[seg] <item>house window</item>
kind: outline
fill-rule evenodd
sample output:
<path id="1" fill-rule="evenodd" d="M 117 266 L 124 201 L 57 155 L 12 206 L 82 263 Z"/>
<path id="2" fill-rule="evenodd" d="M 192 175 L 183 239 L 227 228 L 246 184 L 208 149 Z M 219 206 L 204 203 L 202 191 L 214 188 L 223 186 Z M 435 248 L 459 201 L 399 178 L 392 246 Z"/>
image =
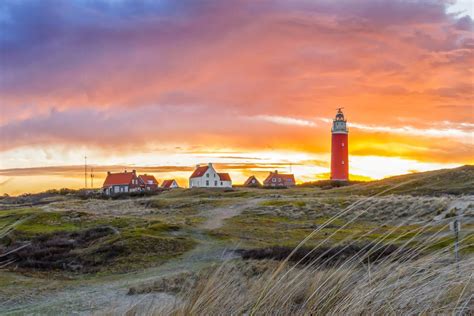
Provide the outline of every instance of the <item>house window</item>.
<path id="1" fill-rule="evenodd" d="M 342 161 L 343 166 L 344 165 L 344 161 Z"/>
<path id="2" fill-rule="evenodd" d="M 223 182 L 221 180 L 220 185 L 223 186 Z"/>
<path id="3" fill-rule="evenodd" d="M 209 178 L 209 174 L 206 174 L 206 177 Z"/>
<path id="4" fill-rule="evenodd" d="M 276 178 L 272 178 L 272 182 L 276 182 Z"/>
<path id="5" fill-rule="evenodd" d="M 209 180 L 206 180 L 206 186 L 209 186 Z"/>
<path id="6" fill-rule="evenodd" d="M 214 181 L 214 186 L 217 186 L 218 181 Z"/>
<path id="7" fill-rule="evenodd" d="M 342 143 L 342 147 L 344 147 L 344 143 Z"/>

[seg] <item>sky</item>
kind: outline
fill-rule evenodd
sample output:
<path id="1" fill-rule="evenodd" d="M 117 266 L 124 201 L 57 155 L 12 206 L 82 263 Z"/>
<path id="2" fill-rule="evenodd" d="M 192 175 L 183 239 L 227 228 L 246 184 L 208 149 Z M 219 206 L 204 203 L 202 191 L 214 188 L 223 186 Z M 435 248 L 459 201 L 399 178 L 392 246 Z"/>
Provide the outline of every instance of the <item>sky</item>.
<path id="1" fill-rule="evenodd" d="M 5 0 L 0 2 L 0 193 L 16 194 L 63 187 L 77 188 L 84 186 L 83 167 L 85 154 L 95 174 L 94 187 L 100 186 L 107 170 L 135 169 L 156 175 L 158 179 L 176 178 L 183 186 L 196 163 L 214 162 L 220 171 L 229 171 L 237 184 L 253 173 L 263 179 L 270 169 L 295 173 L 298 182 L 328 178 L 330 163 L 330 128 L 337 107 L 343 107 L 349 126 L 350 173 L 352 179 L 376 179 L 404 173 L 454 167 L 474 163 L 474 120 L 473 93 L 474 37 L 473 6 L 470 1 L 362 0 L 237 0 L 233 1 L 169 0 L 51 0 L 23 1 Z"/>

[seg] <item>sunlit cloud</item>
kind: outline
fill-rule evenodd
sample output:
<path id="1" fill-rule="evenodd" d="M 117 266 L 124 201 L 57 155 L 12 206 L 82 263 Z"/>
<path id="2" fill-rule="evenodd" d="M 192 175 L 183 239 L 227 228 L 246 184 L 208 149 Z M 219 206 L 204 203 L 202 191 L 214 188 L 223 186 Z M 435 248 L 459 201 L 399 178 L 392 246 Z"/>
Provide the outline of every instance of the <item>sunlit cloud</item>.
<path id="1" fill-rule="evenodd" d="M 425 129 L 421 129 L 410 126 L 394 127 L 382 126 L 370 125 L 355 123 L 350 123 L 349 125 L 350 127 L 373 132 L 380 132 L 413 136 L 433 137 L 440 138 L 455 138 L 457 141 L 471 143 L 472 145 L 474 135 L 474 131 L 466 131 L 459 129 L 449 128 L 441 129 L 429 128 Z"/>
<path id="2" fill-rule="evenodd" d="M 300 126 L 309 127 L 315 127 L 318 125 L 314 122 L 309 120 L 300 119 L 291 117 L 278 116 L 264 115 L 257 115 L 259 116 L 252 117 L 249 119 L 253 119 L 265 121 L 277 124 L 288 125 Z"/>
<path id="3" fill-rule="evenodd" d="M 351 173 L 378 178 L 389 174 L 359 165 L 357 158 L 379 157 L 361 165 L 378 164 L 397 173 L 472 163 L 474 118 L 472 76 L 474 69 L 474 26 L 470 1 L 397 0 L 293 1 L 264 0 L 260 1 L 124 1 L 81 0 L 29 1 L 3 0 L 0 7 L 0 169 L 66 166 L 81 166 L 85 154 L 95 166 L 177 167 L 175 171 L 155 171 L 160 176 L 176 176 L 185 184 L 187 168 L 210 161 L 223 164 L 275 166 L 295 173 L 300 181 L 308 181 L 328 172 L 331 122 L 337 107 L 343 106 L 351 128 L 349 149 L 355 160 Z M 62 176 L 61 181 L 48 180 L 48 175 L 36 175 L 35 181 L 25 181 L 33 188 L 83 185 L 79 178 Z M 252 172 L 266 174 L 267 167 L 236 171 L 238 181 Z M 19 190 L 26 177 L 16 179 L 11 173 L 0 191 L 16 183 Z"/>
<path id="4" fill-rule="evenodd" d="M 458 123 L 448 122 L 447 120 L 435 125 L 440 125 L 457 126 L 462 128 L 456 128 L 452 127 L 448 128 L 417 128 L 409 125 L 398 127 L 384 126 L 369 124 L 363 124 L 355 122 L 348 122 L 349 127 L 371 132 L 378 132 L 392 134 L 398 134 L 410 136 L 416 136 L 440 138 L 452 138 L 459 142 L 465 142 L 473 145 L 474 137 L 474 124 L 462 122 Z M 332 121 L 331 119 L 323 118 L 318 119 L 322 121 L 328 123 Z"/>

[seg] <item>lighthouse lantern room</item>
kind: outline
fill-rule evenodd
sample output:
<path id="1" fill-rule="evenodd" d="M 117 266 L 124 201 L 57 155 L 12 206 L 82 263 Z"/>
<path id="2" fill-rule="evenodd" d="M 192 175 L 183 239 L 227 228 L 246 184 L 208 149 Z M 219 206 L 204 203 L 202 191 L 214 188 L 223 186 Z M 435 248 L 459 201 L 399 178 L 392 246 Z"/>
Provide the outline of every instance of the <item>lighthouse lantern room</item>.
<path id="1" fill-rule="evenodd" d="M 338 108 L 338 110 L 335 119 L 333 120 L 332 133 L 331 160 L 331 180 L 344 181 L 348 181 L 349 179 L 348 147 L 348 133 L 347 122 L 342 111 L 342 108 Z"/>

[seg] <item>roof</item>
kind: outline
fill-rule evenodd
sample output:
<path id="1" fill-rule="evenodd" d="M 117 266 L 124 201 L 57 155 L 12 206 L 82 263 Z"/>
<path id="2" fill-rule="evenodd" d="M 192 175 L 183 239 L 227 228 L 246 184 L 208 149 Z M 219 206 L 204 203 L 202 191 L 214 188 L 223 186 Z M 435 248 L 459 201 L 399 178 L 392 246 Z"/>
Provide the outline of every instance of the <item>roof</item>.
<path id="1" fill-rule="evenodd" d="M 104 182 L 103 187 L 106 187 L 114 185 L 129 185 L 134 177 L 136 175 L 132 172 L 124 172 L 122 173 L 109 173 L 106 178 Z"/>
<path id="2" fill-rule="evenodd" d="M 170 188 L 174 181 L 176 180 L 173 179 L 169 179 L 171 180 L 164 180 L 162 183 L 162 188 Z"/>
<path id="3" fill-rule="evenodd" d="M 217 173 L 221 181 L 232 181 L 229 174 L 227 173 Z"/>
<path id="4" fill-rule="evenodd" d="M 152 181 L 152 184 L 158 184 L 158 182 L 154 176 L 153 175 L 149 175 L 145 174 L 146 175 L 140 175 L 139 177 L 145 184 L 149 184 L 148 181 Z"/>
<path id="5" fill-rule="evenodd" d="M 193 173 L 190 177 L 190 178 L 194 178 L 201 177 L 205 174 L 209 167 L 210 166 L 203 166 L 201 167 L 197 167 Z"/>
<path id="6" fill-rule="evenodd" d="M 253 176 L 251 176 L 245 181 L 244 186 L 257 185 L 261 185 L 259 181 L 256 177 L 252 175 Z M 256 180 L 253 182 L 251 181 Z"/>
<path id="7" fill-rule="evenodd" d="M 264 184 L 268 184 L 272 178 L 279 178 L 283 180 L 281 181 L 288 183 L 288 182 L 295 183 L 295 179 L 293 174 L 282 174 L 278 173 L 270 172 L 269 176 L 264 180 Z"/>

